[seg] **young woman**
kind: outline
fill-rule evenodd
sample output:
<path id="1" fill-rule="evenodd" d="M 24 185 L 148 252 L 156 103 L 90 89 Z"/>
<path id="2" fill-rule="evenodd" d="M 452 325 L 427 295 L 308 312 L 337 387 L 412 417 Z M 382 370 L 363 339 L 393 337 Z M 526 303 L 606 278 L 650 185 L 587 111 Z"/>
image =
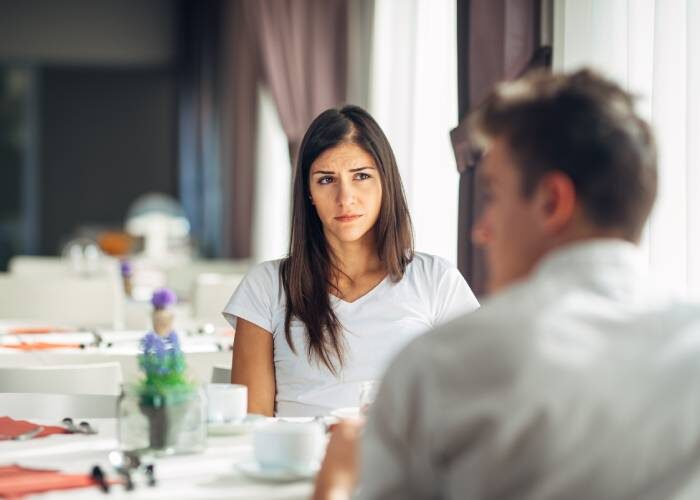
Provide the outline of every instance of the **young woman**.
<path id="1" fill-rule="evenodd" d="M 379 378 L 393 355 L 413 338 L 444 321 L 477 308 L 478 302 L 457 269 L 441 258 L 413 252 L 412 226 L 396 162 L 387 138 L 370 115 L 356 105 L 325 111 L 312 122 L 301 144 L 294 177 L 292 227 L 289 257 L 259 264 L 251 270 L 231 298 L 223 313 L 236 330 L 231 381 L 249 386 L 249 413 L 286 416 L 312 416 L 326 414 L 334 408 L 358 406 L 360 382 Z"/>

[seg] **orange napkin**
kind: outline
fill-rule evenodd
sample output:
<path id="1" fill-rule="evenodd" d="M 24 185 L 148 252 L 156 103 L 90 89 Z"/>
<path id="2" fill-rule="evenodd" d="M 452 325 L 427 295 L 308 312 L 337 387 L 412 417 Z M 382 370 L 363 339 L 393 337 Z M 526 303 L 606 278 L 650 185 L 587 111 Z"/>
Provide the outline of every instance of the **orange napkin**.
<path id="1" fill-rule="evenodd" d="M 24 351 L 47 350 L 51 349 L 72 348 L 80 348 L 82 344 L 76 343 L 58 343 L 36 342 L 31 343 L 5 344 L 0 344 L 0 347 L 7 348 L 15 349 Z"/>
<path id="2" fill-rule="evenodd" d="M 95 486 L 95 482 L 89 474 L 66 474 L 53 470 L 31 469 L 15 465 L 9 465 L 0 467 L 0 497 L 11 499 L 19 499 L 26 495 L 51 491 Z"/>
<path id="3" fill-rule="evenodd" d="M 16 436 L 29 431 L 35 428 L 39 425 L 25 420 L 15 420 L 9 417 L 0 417 L 0 435 L 5 436 Z M 52 434 L 67 433 L 68 430 L 60 426 L 43 426 L 44 430 L 37 435 L 35 438 L 48 436 Z"/>
<path id="4" fill-rule="evenodd" d="M 72 330 L 70 329 L 60 327 L 44 326 L 37 326 L 35 327 L 17 327 L 8 329 L 6 333 L 13 334 L 43 334 L 63 332 L 68 332 Z"/>

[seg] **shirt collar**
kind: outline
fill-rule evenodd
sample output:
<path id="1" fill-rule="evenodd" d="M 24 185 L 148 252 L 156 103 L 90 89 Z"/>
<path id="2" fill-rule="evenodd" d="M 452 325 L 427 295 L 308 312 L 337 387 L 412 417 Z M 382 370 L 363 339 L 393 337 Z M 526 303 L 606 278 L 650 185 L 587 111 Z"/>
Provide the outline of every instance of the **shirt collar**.
<path id="1" fill-rule="evenodd" d="M 600 269 L 615 269 L 614 272 L 627 276 L 631 274 L 637 276 L 646 275 L 648 267 L 643 254 L 638 246 L 625 240 L 614 238 L 600 238 L 567 244 L 550 252 L 542 258 L 534 270 L 532 278 L 557 276 L 563 274 L 593 274 Z"/>

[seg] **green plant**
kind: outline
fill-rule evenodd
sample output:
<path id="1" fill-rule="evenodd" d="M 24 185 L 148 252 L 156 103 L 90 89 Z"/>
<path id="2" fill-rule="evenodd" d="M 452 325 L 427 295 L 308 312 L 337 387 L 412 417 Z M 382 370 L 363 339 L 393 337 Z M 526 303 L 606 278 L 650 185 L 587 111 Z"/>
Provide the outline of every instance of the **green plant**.
<path id="1" fill-rule="evenodd" d="M 137 389 L 141 397 L 141 403 L 150 406 L 161 406 L 180 401 L 187 398 L 194 385 L 186 376 L 186 364 L 184 356 L 181 350 L 177 334 L 173 331 L 163 338 L 152 331 L 148 333 L 141 340 L 141 353 L 139 357 L 139 365 L 145 376 L 138 384 Z"/>

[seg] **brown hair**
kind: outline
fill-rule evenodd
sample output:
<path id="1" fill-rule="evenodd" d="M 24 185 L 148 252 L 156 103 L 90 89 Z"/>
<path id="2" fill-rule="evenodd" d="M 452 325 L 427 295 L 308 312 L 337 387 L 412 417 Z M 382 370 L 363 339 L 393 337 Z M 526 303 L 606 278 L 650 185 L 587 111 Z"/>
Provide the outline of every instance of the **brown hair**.
<path id="1" fill-rule="evenodd" d="M 581 70 L 571 74 L 552 74 L 542 71 L 533 72 L 519 80 L 498 85 L 471 119 L 478 140 L 487 142 L 497 137 L 505 139 L 511 154 L 521 172 L 523 194 L 530 195 L 545 172 L 556 170 L 566 173 L 572 180 L 580 203 L 591 222 L 602 228 L 621 229 L 629 241 L 637 241 L 655 200 L 657 187 L 657 154 L 651 127 L 634 111 L 634 98 L 617 85 L 589 70 Z"/>
<path id="2" fill-rule="evenodd" d="M 413 257 L 413 232 L 404 192 L 394 155 L 387 138 L 373 118 L 364 110 L 356 106 L 347 106 L 340 109 L 329 109 L 320 114 L 311 124 L 302 141 L 296 165 L 293 184 L 292 221 L 289 256 L 281 262 L 280 276 L 286 297 L 285 336 L 292 351 L 296 352 L 290 333 L 290 326 L 293 316 L 306 325 L 309 360 L 314 359 L 324 365 L 334 374 L 344 362 L 344 342 L 341 325 L 331 305 L 329 292 L 336 288 L 332 279 L 334 273 L 341 272 L 335 267 L 332 252 L 326 242 L 321 221 L 309 198 L 309 174 L 312 163 L 325 151 L 342 143 L 352 143 L 361 147 L 372 156 L 378 169 L 382 190 L 380 212 L 374 228 L 378 255 L 392 280 L 397 281 L 402 278 L 406 267 Z"/>

